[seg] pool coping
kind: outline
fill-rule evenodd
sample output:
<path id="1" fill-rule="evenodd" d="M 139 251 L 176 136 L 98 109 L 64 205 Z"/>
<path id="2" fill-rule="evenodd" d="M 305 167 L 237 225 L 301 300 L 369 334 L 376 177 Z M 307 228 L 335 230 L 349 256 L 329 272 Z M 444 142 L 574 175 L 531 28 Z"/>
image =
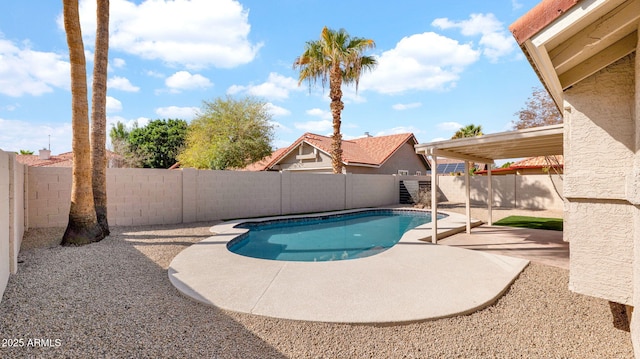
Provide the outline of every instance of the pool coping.
<path id="1" fill-rule="evenodd" d="M 305 262 L 277 261 L 247 257 L 227 251 L 227 243 L 248 230 L 233 227 L 242 222 L 288 218 L 310 217 L 305 215 L 265 217 L 228 221 L 212 227 L 212 236 L 185 249 L 174 258 L 169 267 L 168 274 L 171 283 L 183 294 L 197 301 L 232 311 L 293 320 L 345 323 L 378 324 L 400 323 L 434 319 L 470 313 L 491 304 L 500 297 L 528 264 L 528 260 L 485 253 L 430 243 L 431 223 L 425 224 L 407 232 L 394 247 L 373 256 L 351 260 L 322 262 Z M 449 216 L 438 221 L 438 238 L 464 231 L 466 227 L 466 217 L 457 213 L 438 211 Z M 313 215 L 344 214 L 373 209 L 397 210 L 399 208 L 367 208 L 363 209 L 318 213 Z M 472 220 L 473 226 L 481 225 L 480 221 Z"/>

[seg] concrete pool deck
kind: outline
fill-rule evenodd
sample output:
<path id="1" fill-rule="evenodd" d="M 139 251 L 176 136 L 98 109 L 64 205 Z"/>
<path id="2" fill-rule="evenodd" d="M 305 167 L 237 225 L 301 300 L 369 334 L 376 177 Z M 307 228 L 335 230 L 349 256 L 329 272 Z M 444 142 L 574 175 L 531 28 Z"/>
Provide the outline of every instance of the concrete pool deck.
<path id="1" fill-rule="evenodd" d="M 248 220 L 239 220 L 220 224 L 211 228 L 215 235 L 191 246 L 180 253 L 170 264 L 168 273 L 171 283 L 182 293 L 198 301 L 228 310 L 286 319 L 325 322 L 387 324 L 434 319 L 470 313 L 491 304 L 500 297 L 528 264 L 528 260 L 441 245 L 430 244 L 431 224 L 425 224 L 405 233 L 400 242 L 388 250 L 373 256 L 352 260 L 325 262 L 293 262 L 266 260 L 241 256 L 227 250 L 226 243 L 247 230 L 232 227 Z M 444 212 L 450 216 L 438 221 L 440 237 L 464 231 L 466 217 L 460 214 Z M 473 220 L 474 226 L 481 225 L 479 221 Z"/>

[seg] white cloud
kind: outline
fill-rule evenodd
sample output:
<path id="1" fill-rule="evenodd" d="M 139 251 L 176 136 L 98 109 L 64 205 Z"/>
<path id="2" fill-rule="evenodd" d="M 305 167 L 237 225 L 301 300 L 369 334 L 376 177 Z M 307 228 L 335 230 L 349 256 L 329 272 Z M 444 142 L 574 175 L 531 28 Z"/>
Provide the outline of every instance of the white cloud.
<path id="1" fill-rule="evenodd" d="M 422 106 L 422 103 L 418 102 L 412 102 L 414 103 L 401 104 L 401 103 L 393 105 L 392 108 L 399 111 L 416 108 L 418 108 Z"/>
<path id="2" fill-rule="evenodd" d="M 153 70 L 149 70 L 145 72 L 146 75 L 151 77 L 160 78 L 165 78 L 165 75 L 159 72 Z"/>
<path id="3" fill-rule="evenodd" d="M 271 103 L 267 103 L 266 106 L 268 112 L 274 117 L 278 117 L 287 116 L 291 114 L 292 113 L 288 110 L 282 107 L 275 105 Z"/>
<path id="4" fill-rule="evenodd" d="M 415 135 L 422 133 L 423 131 L 413 126 L 397 126 L 399 127 L 395 127 L 388 129 L 383 130 L 376 133 L 375 136 L 381 136 L 397 134 L 412 133 Z"/>
<path id="5" fill-rule="evenodd" d="M 131 83 L 127 78 L 116 76 L 108 79 L 107 84 L 107 89 L 112 89 L 119 90 L 127 92 L 139 92 L 140 88 L 131 84 Z"/>
<path id="6" fill-rule="evenodd" d="M 169 106 L 167 107 L 163 107 L 155 109 L 155 113 L 163 118 L 183 119 L 188 121 L 194 118 L 200 109 L 196 107 L 187 107 Z"/>
<path id="7" fill-rule="evenodd" d="M 70 65 L 61 55 L 50 52 L 43 52 L 31 50 L 27 43 L 20 47 L 16 46 L 13 42 L 6 40 L 0 38 L 0 94 L 16 97 L 22 96 L 26 94 L 36 96 L 53 91 L 53 87 L 68 89 L 70 88 Z"/>
<path id="8" fill-rule="evenodd" d="M 114 58 L 112 61 L 112 65 L 116 68 L 121 68 L 125 66 L 126 66 L 126 62 L 124 59 L 118 58 Z"/>
<path id="9" fill-rule="evenodd" d="M 48 148 L 50 141 L 52 153 L 56 154 L 71 151 L 71 137 L 72 131 L 70 122 L 66 123 L 56 123 L 55 125 L 45 124 L 39 124 L 15 120 L 8 120 L 0 119 L 0 149 L 7 151 L 17 152 L 22 149 L 34 151 L 36 154 L 40 148 Z"/>
<path id="10" fill-rule="evenodd" d="M 189 1 L 155 0 L 138 1 L 112 0 L 110 6 L 110 49 L 121 51 L 147 59 L 157 59 L 167 63 L 184 65 L 192 70 L 212 66 L 223 68 L 230 68 L 251 62 L 263 44 L 251 42 L 248 37 L 251 29 L 248 17 L 250 12 L 235 0 L 193 0 Z M 83 0 L 80 3 L 80 16 L 86 45 L 93 45 L 95 36 L 95 1 Z M 61 15 L 58 19 L 59 26 L 63 28 Z"/>
<path id="11" fill-rule="evenodd" d="M 461 128 L 463 127 L 463 125 L 459 123 L 455 122 L 444 122 L 436 125 L 436 126 L 439 130 L 450 131 L 456 131 Z"/>
<path id="12" fill-rule="evenodd" d="M 463 36 L 481 36 L 479 43 L 482 49 L 483 54 L 488 57 L 491 61 L 495 62 L 501 57 L 511 54 L 515 48 L 515 41 L 511 35 L 506 31 L 502 23 L 496 18 L 494 14 L 472 14 L 468 20 L 458 21 L 452 21 L 446 18 L 441 18 L 435 19 L 432 23 L 433 26 L 443 29 L 459 28 Z"/>
<path id="13" fill-rule="evenodd" d="M 286 148 L 292 144 L 292 141 L 280 140 L 282 139 L 276 139 L 273 144 L 275 149 Z"/>
<path id="14" fill-rule="evenodd" d="M 136 126 L 139 127 L 143 127 L 147 125 L 150 121 L 150 119 L 145 117 L 141 117 L 134 119 L 128 119 L 121 116 L 107 116 L 107 132 L 109 132 L 114 125 L 118 122 L 123 123 L 128 129 L 132 129 Z"/>
<path id="15" fill-rule="evenodd" d="M 291 77 L 287 77 L 274 72 L 269 74 L 267 81 L 261 84 L 244 86 L 238 85 L 231 85 L 227 91 L 227 94 L 232 95 L 240 93 L 245 93 L 249 95 L 265 98 L 271 100 L 284 100 L 288 98 L 290 91 L 298 91 L 302 90 L 298 85 L 298 81 Z"/>
<path id="16" fill-rule="evenodd" d="M 169 77 L 165 80 L 165 84 L 169 87 L 171 92 L 177 93 L 183 90 L 204 89 L 211 87 L 213 84 L 209 79 L 199 74 L 192 74 L 187 71 L 178 71 Z"/>
<path id="17" fill-rule="evenodd" d="M 118 112 L 122 110 L 122 102 L 117 99 L 113 97 L 107 95 L 106 100 L 106 109 L 107 113 L 109 113 Z"/>
<path id="18" fill-rule="evenodd" d="M 521 3 L 517 0 L 513 0 L 511 1 L 512 5 L 512 10 L 518 10 L 523 7 L 523 4 Z"/>
<path id="19" fill-rule="evenodd" d="M 309 121 L 301 123 L 294 123 L 294 128 L 308 132 L 313 132 L 315 133 L 320 132 L 324 132 L 332 129 L 332 120 L 322 120 L 318 121 Z"/>
<path id="20" fill-rule="evenodd" d="M 274 129 L 279 132 L 290 133 L 293 131 L 290 128 L 279 122 L 275 121 L 271 121 L 270 123 L 274 128 Z"/>
<path id="21" fill-rule="evenodd" d="M 318 108 L 314 108 L 309 110 L 305 112 L 309 115 L 321 118 L 322 119 L 332 119 L 332 115 L 330 111 L 323 110 Z"/>
<path id="22" fill-rule="evenodd" d="M 459 75 L 465 68 L 478 60 L 479 52 L 473 49 L 470 44 L 462 44 L 455 40 L 432 32 L 426 32 L 421 34 L 417 34 L 401 39 L 394 49 L 383 52 L 378 58 L 378 65 L 375 71 L 364 74 L 360 83 L 363 90 L 371 90 L 385 94 L 397 94 L 412 90 L 444 90 L 454 87 Z"/>

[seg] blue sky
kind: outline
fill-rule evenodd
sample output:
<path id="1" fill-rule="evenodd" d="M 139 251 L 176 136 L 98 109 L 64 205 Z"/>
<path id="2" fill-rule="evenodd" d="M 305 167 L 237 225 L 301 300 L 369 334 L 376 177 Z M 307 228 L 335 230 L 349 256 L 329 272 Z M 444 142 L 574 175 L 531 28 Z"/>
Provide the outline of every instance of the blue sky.
<path id="1" fill-rule="evenodd" d="M 345 87 L 342 133 L 345 139 L 361 137 L 365 132 L 375 135 L 413 132 L 421 143 L 448 138 L 461 126 L 472 123 L 483 126 L 485 134 L 509 130 L 517 112 L 540 82 L 509 32 L 508 26 L 537 4 L 538 0 L 450 1 L 403 0 L 395 1 L 281 0 L 153 0 L 141 1 L 111 0 L 110 43 L 108 82 L 108 126 L 116 122 L 145 125 L 151 119 L 180 118 L 190 121 L 198 113 L 203 101 L 226 96 L 255 95 L 267 102 L 276 128 L 274 148 L 287 146 L 306 131 L 326 135 L 331 133 L 328 90 L 319 85 L 310 89 L 306 82 L 298 86 L 298 74 L 292 67 L 293 60 L 302 53 L 306 41 L 317 40 L 323 27 L 344 28 L 353 36 L 372 38 L 377 47 L 367 53 L 377 57 L 379 64 L 374 71 L 363 75 L 357 95 L 354 87 Z M 50 145 L 53 154 L 71 151 L 71 131 L 68 51 L 61 21 L 62 2 L 47 0 L 3 1 L 0 13 L 0 149 L 7 151 L 37 150 Z M 95 25 L 95 2 L 80 0 L 81 19 L 90 79 L 92 66 Z"/>

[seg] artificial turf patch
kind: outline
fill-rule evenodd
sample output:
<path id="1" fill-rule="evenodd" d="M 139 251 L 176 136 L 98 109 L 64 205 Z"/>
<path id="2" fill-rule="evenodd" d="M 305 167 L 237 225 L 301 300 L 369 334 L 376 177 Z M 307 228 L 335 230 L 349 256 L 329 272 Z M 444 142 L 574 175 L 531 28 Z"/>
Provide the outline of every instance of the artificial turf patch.
<path id="1" fill-rule="evenodd" d="M 494 225 L 505 226 L 528 228 L 535 229 L 541 229 L 561 231 L 563 230 L 563 220 L 560 218 L 543 218 L 539 217 L 519 216 L 510 216 L 493 223 Z"/>

